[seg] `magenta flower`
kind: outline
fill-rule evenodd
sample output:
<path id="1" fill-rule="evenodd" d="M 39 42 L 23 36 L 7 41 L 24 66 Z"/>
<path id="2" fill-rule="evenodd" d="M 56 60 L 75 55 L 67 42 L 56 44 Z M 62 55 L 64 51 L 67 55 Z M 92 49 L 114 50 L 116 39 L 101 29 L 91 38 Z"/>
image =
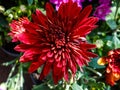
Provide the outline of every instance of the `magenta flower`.
<path id="1" fill-rule="evenodd" d="M 99 4 L 110 4 L 112 2 L 109 0 L 99 0 Z"/>
<path id="2" fill-rule="evenodd" d="M 111 5 L 111 1 L 109 0 L 99 0 L 99 4 L 100 4 L 96 9 L 96 10 L 93 15 L 97 17 L 101 20 L 105 20 L 105 17 L 111 12 L 110 7 L 111 9 L 110 3 Z"/>
<path id="3" fill-rule="evenodd" d="M 96 8 L 96 10 L 93 15 L 97 17 L 102 20 L 105 20 L 105 17 L 111 12 L 110 7 L 110 6 L 106 4 L 102 4 Z"/>
<path id="4" fill-rule="evenodd" d="M 66 3 L 70 0 L 50 0 L 50 2 L 56 5 L 56 9 L 57 11 L 59 7 L 62 2 Z M 81 3 L 85 1 L 83 0 L 72 0 L 73 2 L 77 2 L 78 6 L 81 6 Z"/>

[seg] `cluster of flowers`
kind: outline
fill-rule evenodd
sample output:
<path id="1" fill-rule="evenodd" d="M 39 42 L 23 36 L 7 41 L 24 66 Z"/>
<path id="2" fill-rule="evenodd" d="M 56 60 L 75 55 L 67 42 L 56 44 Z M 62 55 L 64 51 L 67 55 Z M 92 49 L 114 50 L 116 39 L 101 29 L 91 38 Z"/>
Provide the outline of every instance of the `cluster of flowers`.
<path id="1" fill-rule="evenodd" d="M 98 6 L 94 8 L 96 8 L 94 12 L 93 11 L 93 15 L 97 17 L 101 20 L 105 20 L 105 17 L 111 12 L 110 8 L 111 8 L 110 4 L 111 6 L 111 0 L 99 0 L 98 2 Z M 57 11 L 59 7 L 62 2 L 66 3 L 67 2 L 70 0 L 50 0 L 50 2 L 56 5 L 56 7 Z M 88 0 L 77 0 L 72 0 L 72 1 L 77 3 L 78 5 L 78 6 L 82 7 L 82 3 L 84 3 L 84 2 Z M 87 1 L 91 2 L 94 2 L 94 0 L 89 0 Z"/>
<path id="2" fill-rule="evenodd" d="M 90 16 L 92 17 L 89 17 L 90 14 L 92 10 L 92 6 L 90 5 L 86 7 L 82 10 L 81 4 L 86 0 L 50 0 L 51 3 L 56 4 L 56 7 L 57 11 L 53 8 L 51 4 L 47 3 L 46 6 L 46 15 L 44 15 L 41 11 L 37 9 L 35 13 L 36 14 L 32 14 L 32 21 L 31 21 L 26 17 L 21 18 L 17 21 L 15 21 L 15 20 L 10 23 L 11 31 L 9 34 L 12 38 L 14 43 L 15 42 L 21 42 L 21 44 L 17 45 L 14 49 L 20 52 L 23 52 L 23 54 L 20 58 L 20 62 L 31 62 L 31 64 L 29 68 L 29 72 L 31 73 L 35 71 L 40 67 L 43 66 L 43 67 L 42 71 L 40 75 L 40 79 L 42 79 L 46 77 L 50 72 L 51 70 L 53 78 L 55 84 L 64 77 L 64 78 L 67 82 L 71 73 L 74 76 L 77 70 L 77 66 L 78 66 L 82 69 L 82 65 L 87 65 L 90 60 L 91 57 L 96 57 L 97 55 L 89 51 L 97 46 L 93 45 L 95 44 L 89 44 L 86 39 L 86 37 L 93 29 L 97 27 L 96 23 L 98 22 L 98 18 L 105 21 L 105 16 L 112 11 L 110 11 L 110 0 L 99 0 L 99 5 L 93 15 L 97 17 Z M 120 65 L 119 67 L 120 61 L 120 49 L 116 49 L 109 52 L 108 51 L 108 56 L 100 58 L 97 62 L 101 65 L 103 65 L 107 64 L 106 73 L 106 82 L 111 85 L 114 85 L 116 80 L 117 82 L 120 78 Z M 90 3 L 93 0 L 89 0 Z"/>

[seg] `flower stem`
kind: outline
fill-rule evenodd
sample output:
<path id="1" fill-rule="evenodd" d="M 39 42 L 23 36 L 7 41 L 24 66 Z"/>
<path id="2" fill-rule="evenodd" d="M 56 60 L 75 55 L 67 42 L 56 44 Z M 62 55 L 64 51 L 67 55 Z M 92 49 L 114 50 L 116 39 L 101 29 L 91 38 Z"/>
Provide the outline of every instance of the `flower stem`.
<path id="1" fill-rule="evenodd" d="M 15 69 L 16 65 L 16 63 L 15 63 L 12 68 L 10 74 L 9 72 L 8 78 L 6 82 L 7 85 L 9 81 L 9 80 L 13 73 Z"/>
<path id="2" fill-rule="evenodd" d="M 88 70 L 91 71 L 97 75 L 101 77 L 102 75 L 102 74 L 94 69 L 93 69 L 89 67 L 84 67 Z"/>
<path id="3" fill-rule="evenodd" d="M 118 12 L 120 1 L 118 0 L 116 0 L 116 9 L 114 18 L 115 20 Z"/>

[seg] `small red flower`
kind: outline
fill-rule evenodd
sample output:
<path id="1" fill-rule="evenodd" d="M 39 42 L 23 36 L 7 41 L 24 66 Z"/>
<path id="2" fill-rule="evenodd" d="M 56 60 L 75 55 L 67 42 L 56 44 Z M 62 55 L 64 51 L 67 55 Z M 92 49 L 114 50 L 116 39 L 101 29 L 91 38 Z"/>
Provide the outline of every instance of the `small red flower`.
<path id="1" fill-rule="evenodd" d="M 25 32 L 25 27 L 24 29 L 23 24 L 28 24 L 30 22 L 28 18 L 26 17 L 22 17 L 24 18 L 20 18 L 19 21 L 16 21 L 14 20 L 9 24 L 12 30 L 10 30 L 12 31 L 8 34 L 12 36 L 13 40 L 11 41 L 15 42 L 18 41 L 19 35 L 20 34 L 24 32 Z"/>
<path id="2" fill-rule="evenodd" d="M 118 81 L 120 78 L 120 49 L 114 49 L 116 50 L 112 50 L 108 52 L 108 56 L 100 58 L 98 61 L 98 64 L 102 65 L 107 64 L 106 73 L 106 82 L 111 85 L 113 85 L 111 86 L 115 85 L 115 81 Z"/>
<path id="3" fill-rule="evenodd" d="M 25 30 L 25 31 L 18 35 L 19 38 L 17 38 L 21 43 L 21 44 L 15 47 L 15 50 L 22 52 L 23 52 L 23 54 L 20 58 L 21 63 L 22 62 L 31 62 L 31 64 L 29 68 L 29 72 L 31 73 L 33 72 L 43 65 L 43 69 L 40 76 L 40 79 L 42 79 L 48 75 L 51 70 L 53 77 L 55 85 L 58 81 L 64 77 L 66 81 L 68 81 L 69 75 L 68 70 L 72 70 L 71 71 L 73 75 L 75 74 L 77 70 L 77 66 L 82 67 L 83 65 L 87 65 L 90 60 L 90 57 L 95 57 L 97 56 L 88 50 L 90 50 L 96 47 L 96 46 L 92 44 L 88 44 L 88 43 L 85 38 L 87 34 L 89 34 L 92 30 L 92 29 L 96 28 L 96 25 L 95 25 L 98 20 L 98 18 L 94 17 L 89 17 L 89 15 L 92 9 L 92 5 L 88 6 L 83 10 L 82 11 L 80 6 L 78 8 L 77 3 L 75 3 L 70 0 L 68 3 L 62 3 L 58 11 L 54 11 L 53 7 L 48 2 L 46 5 L 46 15 L 44 15 L 41 11 L 37 10 L 36 9 L 36 13 L 32 15 L 33 22 L 25 23 L 21 23 L 21 24 Z M 11 32 L 18 31 L 22 29 L 20 29 L 14 30 L 13 27 Z M 11 34 L 14 40 L 15 35 Z M 16 24 L 15 27 L 19 26 L 20 25 Z"/>

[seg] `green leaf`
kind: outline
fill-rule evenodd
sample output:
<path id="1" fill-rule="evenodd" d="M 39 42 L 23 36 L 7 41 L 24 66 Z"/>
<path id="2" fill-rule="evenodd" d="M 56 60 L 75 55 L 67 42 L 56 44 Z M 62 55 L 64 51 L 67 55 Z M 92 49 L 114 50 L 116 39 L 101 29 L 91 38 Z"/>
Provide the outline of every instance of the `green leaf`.
<path id="1" fill-rule="evenodd" d="M 118 48 L 120 48 L 120 41 L 117 36 L 116 33 L 113 37 L 113 40 L 115 49 Z"/>
<path id="2" fill-rule="evenodd" d="M 81 86 L 80 86 L 76 83 L 75 83 L 71 86 L 72 90 L 83 90 Z"/>
<path id="3" fill-rule="evenodd" d="M 33 0 L 27 0 L 28 4 L 28 5 L 32 5 L 33 4 Z"/>
<path id="4" fill-rule="evenodd" d="M 42 12 L 45 16 L 46 12 L 44 8 L 39 8 L 41 12 Z"/>
<path id="5" fill-rule="evenodd" d="M 114 20 L 115 18 L 115 14 L 119 15 L 117 14 L 120 14 L 120 8 L 116 7 L 117 6 L 113 6 L 112 8 L 111 6 L 111 13 L 110 14 L 106 16 L 106 22 L 108 20 L 112 20 L 110 19 Z M 118 0 L 117 0 L 115 1 L 120 1 Z M 116 13 L 116 9 L 117 11 L 117 13 Z M 117 2 L 117 4 L 118 4 L 118 3 Z M 117 9 L 118 8 L 118 11 Z"/>
<path id="6" fill-rule="evenodd" d="M 117 28 L 117 25 L 115 19 L 116 15 L 120 14 L 120 8 L 119 8 L 115 6 L 111 7 L 111 12 L 108 16 L 107 14 L 106 21 L 107 23 L 112 30 Z M 116 12 L 116 10 L 117 10 L 117 11 Z"/>
<path id="7" fill-rule="evenodd" d="M 43 84 L 37 85 L 34 86 L 32 90 L 50 90 L 50 89 L 44 82 Z"/>
<path id="8" fill-rule="evenodd" d="M 76 74 L 76 79 L 79 80 L 83 75 L 84 74 L 80 71 L 77 71 Z"/>
<path id="9" fill-rule="evenodd" d="M 106 90 L 111 90 L 111 88 L 108 84 L 106 87 Z"/>
<path id="10" fill-rule="evenodd" d="M 107 23 L 112 30 L 116 29 L 117 27 L 117 25 L 115 21 L 111 19 L 106 21 L 108 22 Z"/>

